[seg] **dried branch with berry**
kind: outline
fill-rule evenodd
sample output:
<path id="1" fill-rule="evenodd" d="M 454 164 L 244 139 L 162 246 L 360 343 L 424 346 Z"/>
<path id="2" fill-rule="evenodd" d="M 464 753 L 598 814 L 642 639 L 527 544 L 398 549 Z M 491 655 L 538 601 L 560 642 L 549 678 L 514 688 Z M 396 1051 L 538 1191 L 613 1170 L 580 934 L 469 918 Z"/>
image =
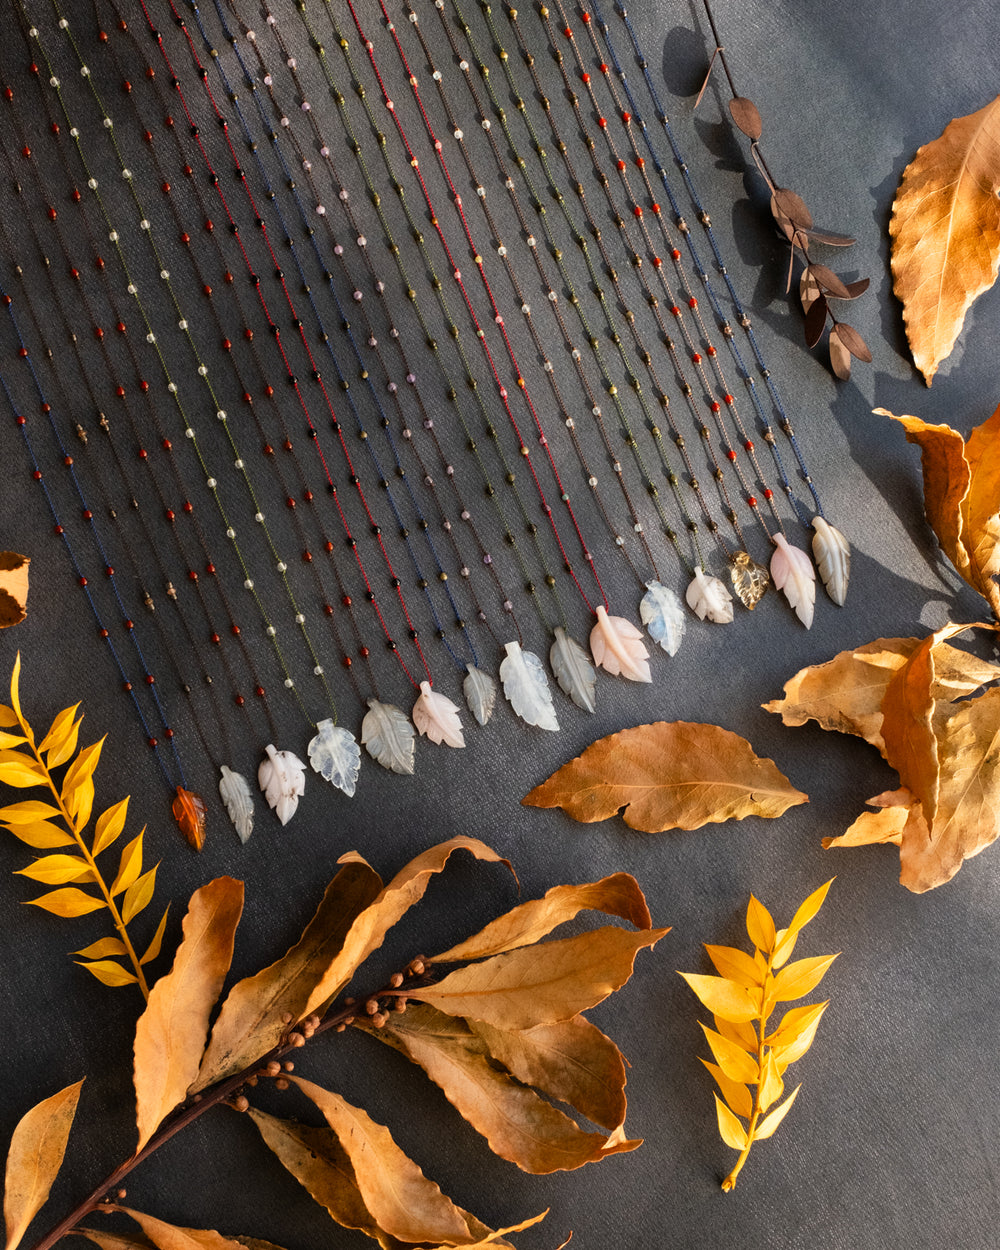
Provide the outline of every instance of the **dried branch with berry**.
<path id="1" fill-rule="evenodd" d="M 242 1236 L 179 1228 L 123 1205 L 122 1181 L 154 1151 L 218 1105 L 249 1115 L 267 1147 L 339 1225 L 359 1229 L 383 1245 L 400 1242 L 430 1246 L 511 1246 L 504 1236 L 537 1222 L 541 1216 L 495 1231 L 452 1202 L 361 1107 L 297 1073 L 298 1051 L 315 1063 L 317 1038 L 355 1028 L 400 1051 L 424 1070 L 497 1155 L 534 1174 L 574 1168 L 641 1145 L 625 1135 L 625 1063 L 616 1045 L 582 1015 L 630 979 L 637 952 L 656 943 L 668 930 L 653 928 L 642 890 L 631 876 L 620 872 L 596 882 L 552 887 L 544 896 L 513 908 L 467 939 L 435 956 L 413 958 L 372 994 L 344 996 L 361 967 L 459 849 L 487 863 L 510 865 L 478 839 L 458 837 L 424 851 L 386 883 L 360 855 L 348 853 L 298 942 L 282 958 L 232 986 L 208 1028 L 230 967 L 243 901 L 243 883 L 223 876 L 192 895 L 172 969 L 154 984 L 135 1032 L 134 1075 L 138 1135 L 137 1150 L 34 1244 L 34 1250 L 48 1250 L 68 1235 L 81 1236 L 108 1250 L 135 1243 L 118 1232 L 79 1223 L 97 1214 L 127 1215 L 158 1250 L 197 1244 L 235 1250 L 251 1243 Z M 8 1250 L 14 1250 L 41 1209 L 63 1162 L 83 1082 L 77 1082 L 30 1109 L 15 1130 L 7 1160 L 5 1202 Z M 256 1104 L 255 1092 L 268 1083 L 318 1110 L 321 1125 L 275 1115 Z M 542 941 L 585 909 L 625 921 Z"/>

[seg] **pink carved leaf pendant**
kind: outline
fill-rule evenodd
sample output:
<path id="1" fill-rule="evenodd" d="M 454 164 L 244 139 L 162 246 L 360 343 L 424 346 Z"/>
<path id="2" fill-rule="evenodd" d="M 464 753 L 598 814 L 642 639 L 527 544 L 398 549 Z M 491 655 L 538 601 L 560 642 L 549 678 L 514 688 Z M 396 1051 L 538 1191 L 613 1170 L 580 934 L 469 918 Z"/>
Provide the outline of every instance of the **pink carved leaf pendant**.
<path id="1" fill-rule="evenodd" d="M 597 621 L 590 634 L 590 645 L 595 664 L 614 675 L 621 675 L 632 681 L 648 683 L 652 681 L 648 663 L 648 653 L 645 647 L 641 630 L 625 618 L 609 616 L 603 605 L 596 608 Z"/>
<path id="2" fill-rule="evenodd" d="M 809 557 L 800 549 L 789 544 L 783 535 L 779 533 L 774 536 L 775 547 L 770 564 L 771 575 L 775 584 L 784 594 L 789 604 L 805 627 L 810 629 L 813 619 L 816 587 L 815 569 Z"/>
<path id="3" fill-rule="evenodd" d="M 445 696 L 433 690 L 429 681 L 425 680 L 420 683 L 420 693 L 411 712 L 413 722 L 419 732 L 435 743 L 441 743 L 456 748 L 465 747 L 464 738 L 458 709 L 454 703 Z"/>

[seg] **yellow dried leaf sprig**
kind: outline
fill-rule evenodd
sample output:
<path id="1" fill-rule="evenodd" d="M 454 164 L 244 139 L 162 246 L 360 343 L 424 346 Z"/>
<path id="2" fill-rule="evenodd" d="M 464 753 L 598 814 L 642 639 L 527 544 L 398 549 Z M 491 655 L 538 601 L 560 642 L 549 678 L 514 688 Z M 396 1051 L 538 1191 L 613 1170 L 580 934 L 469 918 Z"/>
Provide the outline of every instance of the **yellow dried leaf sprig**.
<path id="1" fill-rule="evenodd" d="M 810 1048 L 828 1001 L 789 1009 L 773 1028 L 769 1022 L 777 1005 L 807 996 L 818 985 L 837 955 L 814 956 L 788 962 L 803 927 L 819 912 L 833 879 L 806 897 L 786 929 L 777 930 L 769 910 L 751 894 L 745 925 L 754 949 L 752 956 L 736 947 L 705 945 L 719 976 L 681 973 L 702 1003 L 713 1013 L 714 1029 L 701 1024 L 715 1061 L 701 1060 L 715 1080 L 723 1097 L 715 1096 L 718 1126 L 723 1142 L 740 1153 L 736 1163 L 722 1183 L 723 1192 L 731 1192 L 754 1142 L 771 1137 L 794 1104 L 800 1085 L 784 1098 L 784 1072 Z"/>
<path id="2" fill-rule="evenodd" d="M 129 797 L 110 806 L 97 817 L 89 846 L 84 836 L 92 816 L 95 794 L 94 777 L 104 739 L 77 750 L 81 720 L 78 703 L 61 711 L 39 742 L 21 708 L 19 694 L 20 654 L 11 673 L 10 706 L 0 705 L 0 784 L 22 789 L 47 788 L 53 801 L 31 799 L 0 807 L 0 825 L 31 848 L 47 852 L 16 873 L 51 888 L 28 902 L 58 916 L 74 918 L 102 910 L 108 911 L 116 936 L 109 935 L 76 952 L 78 964 L 108 986 L 137 985 L 146 1000 L 150 994 L 143 968 L 159 954 L 168 913 L 165 909 L 151 941 L 141 955 L 137 952 L 127 927 L 149 904 L 153 896 L 158 864 L 144 870 L 143 847 L 145 827 L 121 850 L 115 875 L 109 884 L 97 859 L 120 839 L 125 827 Z M 54 772 L 65 767 L 60 784 Z"/>

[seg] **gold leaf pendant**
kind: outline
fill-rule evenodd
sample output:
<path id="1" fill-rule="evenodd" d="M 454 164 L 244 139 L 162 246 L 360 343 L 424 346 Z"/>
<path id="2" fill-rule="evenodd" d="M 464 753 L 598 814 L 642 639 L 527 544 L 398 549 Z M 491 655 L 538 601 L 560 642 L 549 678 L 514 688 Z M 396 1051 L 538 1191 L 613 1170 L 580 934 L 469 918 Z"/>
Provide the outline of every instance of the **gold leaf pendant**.
<path id="1" fill-rule="evenodd" d="M 730 576 L 734 591 L 747 609 L 752 610 L 762 598 L 770 582 L 770 576 L 766 567 L 756 562 L 744 551 L 738 551 L 732 557 Z"/>

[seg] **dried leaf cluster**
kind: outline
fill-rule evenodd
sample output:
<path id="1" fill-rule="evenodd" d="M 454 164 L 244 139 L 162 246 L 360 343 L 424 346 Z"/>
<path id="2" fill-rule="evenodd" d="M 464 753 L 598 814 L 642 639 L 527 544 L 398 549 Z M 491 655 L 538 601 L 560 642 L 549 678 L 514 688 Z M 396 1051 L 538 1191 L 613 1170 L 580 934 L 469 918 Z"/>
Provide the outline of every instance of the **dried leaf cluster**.
<path id="1" fill-rule="evenodd" d="M 298 942 L 282 958 L 233 986 L 217 1008 L 232 956 L 243 903 L 243 883 L 226 877 L 214 880 L 192 895 L 173 969 L 154 985 L 134 1037 L 137 1151 L 34 1247 L 45 1250 L 73 1230 L 109 1250 L 144 1244 L 167 1250 L 232 1250 L 266 1243 L 207 1230 L 182 1229 L 118 1204 L 117 1187 L 131 1169 L 182 1129 L 220 1103 L 250 1115 L 266 1146 L 340 1226 L 361 1230 L 384 1247 L 511 1246 L 506 1237 L 543 1217 L 495 1231 L 453 1203 L 397 1145 L 389 1130 L 339 1093 L 298 1075 L 290 1056 L 315 1051 L 310 1039 L 354 1027 L 400 1051 L 421 1068 L 499 1156 L 534 1174 L 574 1168 L 639 1146 L 625 1135 L 625 1064 L 617 1046 L 582 1015 L 629 980 L 637 952 L 656 943 L 668 930 L 653 928 L 643 894 L 632 877 L 620 873 L 592 883 L 560 886 L 503 914 L 479 932 L 436 956 L 417 956 L 373 993 L 344 997 L 359 969 L 460 849 L 485 862 L 508 864 L 482 842 L 461 836 L 431 848 L 406 865 L 387 885 L 360 855 L 348 854 Z M 18 1125 L 7 1164 L 7 1250 L 13 1250 L 44 1201 L 62 1162 L 79 1090 L 78 1083 L 33 1108 Z M 273 1083 L 319 1111 L 321 1125 L 275 1115 L 255 1100 L 260 1085 Z M 123 1211 L 139 1223 L 145 1241 L 76 1225 L 94 1212 Z M 553 931 L 585 910 L 600 911 L 633 927 L 612 924 L 545 941 Z"/>
<path id="2" fill-rule="evenodd" d="M 136 984 L 146 998 L 149 992 L 143 968 L 158 956 L 168 914 L 164 911 L 152 939 L 139 956 L 127 928 L 152 901 L 158 865 L 144 870 L 143 845 L 145 827 L 121 849 L 115 874 L 110 884 L 97 860 L 119 840 L 125 828 L 129 798 L 117 802 L 97 816 L 89 845 L 84 836 L 92 814 L 95 795 L 94 775 L 105 739 L 77 750 L 82 715 L 77 716 L 79 704 L 61 710 L 40 742 L 21 709 L 19 695 L 20 655 L 12 670 L 9 707 L 0 705 L 0 783 L 19 788 L 45 787 L 52 801 L 30 799 L 0 808 L 0 824 L 26 845 L 46 852 L 16 873 L 52 888 L 28 902 L 58 916 L 72 918 L 106 910 L 115 932 L 79 950 L 77 962 L 109 987 Z M 65 767 L 60 784 L 54 772 Z"/>
<path id="3" fill-rule="evenodd" d="M 940 137 L 921 147 L 904 171 L 893 205 L 889 231 L 894 291 L 902 303 L 905 329 L 915 364 L 929 386 L 941 362 L 951 353 L 971 303 L 996 282 L 1000 259 L 1000 100 L 1000 96 L 975 113 L 950 121 Z"/>
<path id="4" fill-rule="evenodd" d="M 838 301 L 851 301 L 863 294 L 871 283 L 868 278 L 847 282 L 827 266 L 813 261 L 809 250 L 812 243 L 848 248 L 856 239 L 815 228 L 811 213 L 800 195 L 775 181 L 760 146 L 763 130 L 762 118 L 756 104 L 737 90 L 708 0 L 703 0 L 716 43 L 706 78 L 698 97 L 699 103 L 717 59 L 722 64 L 732 96 L 728 108 L 734 124 L 750 141 L 751 155 L 771 194 L 770 208 L 778 229 L 790 246 L 785 290 L 790 292 L 797 256 L 805 263 L 799 278 L 799 295 L 805 317 L 804 336 L 808 347 L 813 348 L 820 342 L 829 321 L 828 345 L 832 369 L 838 378 L 846 380 L 850 377 L 852 356 L 869 364 L 872 359 L 870 350 L 856 329 L 836 315 L 833 305 Z"/>
<path id="5" fill-rule="evenodd" d="M 26 618 L 26 606 L 28 591 L 28 568 L 30 558 L 12 551 L 0 551 L 0 629 L 21 623 Z"/>
<path id="6" fill-rule="evenodd" d="M 1000 688 L 993 687 L 973 699 L 968 697 L 1000 677 L 1000 666 L 951 646 L 948 640 L 972 627 L 952 623 L 925 638 L 884 638 L 841 653 L 826 663 L 801 669 L 784 687 L 784 698 L 763 705 L 793 727 L 814 719 L 822 728 L 857 735 L 875 746 L 899 775 L 900 788 L 867 800 L 874 811 L 861 814 L 842 836 L 823 840 L 826 847 L 851 847 L 887 842 L 900 846 L 901 883 L 914 892 L 923 892 L 952 879 L 964 860 L 980 852 L 1000 835 Z"/>
<path id="7" fill-rule="evenodd" d="M 777 930 L 770 912 L 751 894 L 745 926 L 754 948 L 752 956 L 735 947 L 706 945 L 706 950 L 719 975 L 681 973 L 704 1006 L 713 1013 L 714 1029 L 701 1025 L 715 1062 L 701 1060 L 716 1081 L 723 1098 L 715 1094 L 718 1128 L 724 1143 L 741 1153 L 722 1186 L 725 1193 L 732 1190 L 754 1142 L 772 1137 L 794 1103 L 800 1086 L 784 1099 L 784 1074 L 789 1065 L 803 1056 L 811 1045 L 828 1002 L 793 1008 L 784 1013 L 776 1027 L 769 1028 L 770 1018 L 778 1004 L 800 999 L 815 990 L 837 955 L 815 956 L 788 962 L 803 927 L 817 915 L 832 882 L 828 881 L 801 903 L 787 929 Z"/>
<path id="8" fill-rule="evenodd" d="M 598 739 L 521 800 L 525 806 L 560 807 L 575 820 L 588 823 L 608 819 L 624 807 L 624 821 L 629 827 L 645 832 L 660 832 L 672 829 L 695 830 L 703 825 L 751 816 L 778 817 L 790 807 L 809 801 L 807 796 L 792 786 L 771 761 L 756 756 L 749 742 L 734 733 L 712 724 L 684 722 L 654 722 Z"/>
<path id="9" fill-rule="evenodd" d="M 988 600 L 995 616 L 1000 619 L 1000 445 L 1000 409 L 971 433 L 967 442 L 959 432 L 946 425 L 931 425 L 914 416 L 896 416 L 881 407 L 874 412 L 894 418 L 905 428 L 907 440 L 921 447 L 925 512 L 943 550 L 965 581 Z"/>

